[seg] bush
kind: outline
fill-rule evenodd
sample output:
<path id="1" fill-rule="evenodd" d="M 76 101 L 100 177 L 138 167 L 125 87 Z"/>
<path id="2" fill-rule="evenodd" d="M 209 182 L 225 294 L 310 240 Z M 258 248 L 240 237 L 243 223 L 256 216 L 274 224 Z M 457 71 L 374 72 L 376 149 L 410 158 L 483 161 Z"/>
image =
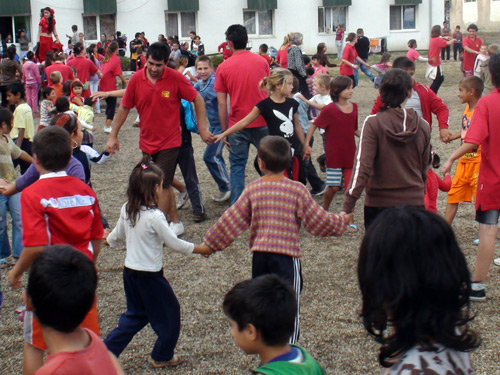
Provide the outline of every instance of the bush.
<path id="1" fill-rule="evenodd" d="M 211 56 L 211 60 L 214 68 L 214 70 L 224 61 L 223 59 L 223 55 L 219 54 L 217 55 L 215 55 Z"/>
<path id="2" fill-rule="evenodd" d="M 130 66 L 131 62 L 130 58 L 129 58 L 125 56 L 120 56 L 121 63 L 121 67 L 122 71 L 128 71 L 130 70 Z"/>

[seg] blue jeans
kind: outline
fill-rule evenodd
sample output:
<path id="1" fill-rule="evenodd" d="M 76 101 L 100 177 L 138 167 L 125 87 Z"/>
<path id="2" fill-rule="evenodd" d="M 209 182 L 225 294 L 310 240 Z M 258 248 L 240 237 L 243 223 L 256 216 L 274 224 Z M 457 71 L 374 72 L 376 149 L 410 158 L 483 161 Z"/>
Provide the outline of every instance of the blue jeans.
<path id="1" fill-rule="evenodd" d="M 7 209 L 9 210 L 12 221 L 12 253 L 14 257 L 18 258 L 20 255 L 23 248 L 22 243 L 22 229 L 20 211 L 20 192 L 14 195 L 9 197 L 8 196 L 0 195 L 0 258 L 4 258 L 11 255 L 11 248 L 9 242 L 7 230 Z"/>
<path id="2" fill-rule="evenodd" d="M 361 71 L 374 83 L 375 77 L 369 68 L 362 64 L 358 62 L 355 63 L 360 66 Z M 358 86 L 358 73 L 359 75 L 358 69 L 354 69 L 355 86 Z M 362 59 L 366 62 L 368 61 L 366 60 Z"/>
<path id="3" fill-rule="evenodd" d="M 268 135 L 268 130 L 267 125 L 263 127 L 253 128 L 247 128 L 233 134 L 228 137 L 230 145 L 231 145 L 229 158 L 230 166 L 231 203 L 234 204 L 244 190 L 245 182 L 245 170 L 248 158 L 250 144 L 253 144 L 257 148 L 261 139 Z"/>
<path id="4" fill-rule="evenodd" d="M 225 144 L 222 140 L 220 142 L 208 145 L 205 150 L 203 158 L 206 165 L 208 169 L 214 180 L 218 186 L 219 191 L 226 192 L 230 190 L 230 179 L 223 156 L 223 149 Z M 216 136 L 222 132 L 220 126 L 211 126 L 209 131 Z"/>

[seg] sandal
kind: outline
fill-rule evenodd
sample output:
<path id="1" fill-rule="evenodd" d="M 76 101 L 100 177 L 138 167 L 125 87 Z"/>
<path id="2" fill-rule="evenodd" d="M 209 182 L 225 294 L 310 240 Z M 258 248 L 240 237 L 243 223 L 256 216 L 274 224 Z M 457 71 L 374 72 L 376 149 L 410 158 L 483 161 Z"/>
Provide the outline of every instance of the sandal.
<path id="1" fill-rule="evenodd" d="M 157 361 L 150 357 L 148 360 L 149 364 L 154 368 L 158 368 L 171 367 L 177 366 L 184 362 L 183 358 L 178 355 L 174 354 L 174 355 L 171 360 L 167 361 Z"/>
<path id="2" fill-rule="evenodd" d="M 349 224 L 347 227 L 347 231 L 350 233 L 356 233 L 358 230 L 358 228 L 356 224 Z"/>

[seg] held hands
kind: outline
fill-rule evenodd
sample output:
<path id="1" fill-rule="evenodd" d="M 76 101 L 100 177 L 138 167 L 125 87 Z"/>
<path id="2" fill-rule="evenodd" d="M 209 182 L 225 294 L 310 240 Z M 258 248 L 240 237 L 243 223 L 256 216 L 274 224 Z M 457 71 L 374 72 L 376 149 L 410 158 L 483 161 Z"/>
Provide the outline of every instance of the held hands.
<path id="1" fill-rule="evenodd" d="M 7 196 L 13 195 L 15 192 L 15 184 L 13 183 L 11 183 L 4 179 L 0 179 L 0 194 Z"/>
<path id="2" fill-rule="evenodd" d="M 449 174 L 451 170 L 452 164 L 453 166 L 453 161 L 450 159 L 448 159 L 443 165 L 442 171 L 443 175 Z"/>
<path id="3" fill-rule="evenodd" d="M 440 129 L 439 132 L 439 136 L 440 140 L 444 143 L 449 143 L 452 139 L 453 141 L 452 136 L 453 136 L 450 130 L 448 129 Z"/>
<path id="4" fill-rule="evenodd" d="M 220 141 L 225 139 L 226 138 L 223 134 L 222 132 L 221 134 L 215 135 L 214 139 L 214 143 L 218 143 Z"/>
<path id="5" fill-rule="evenodd" d="M 119 144 L 118 140 L 116 136 L 110 135 L 106 144 L 105 150 L 110 154 L 113 154 L 118 152 L 119 150 Z"/>
<path id="6" fill-rule="evenodd" d="M 311 147 L 309 145 L 305 145 L 303 148 L 303 160 L 307 160 L 311 155 L 313 151 Z"/>
<path id="7" fill-rule="evenodd" d="M 200 244 L 202 245 L 195 246 L 194 250 L 193 252 L 201 255 L 207 258 L 215 252 L 216 251 L 214 251 L 204 243 Z"/>
<path id="8" fill-rule="evenodd" d="M 209 145 L 213 143 L 214 143 L 215 137 L 212 133 L 205 128 L 204 129 L 203 127 L 199 129 L 199 132 L 200 136 L 205 143 Z"/>
<path id="9" fill-rule="evenodd" d="M 359 69 L 359 65 L 355 64 L 353 64 L 352 67 L 354 69 Z"/>
<path id="10" fill-rule="evenodd" d="M 19 275 L 15 273 L 15 268 L 12 269 L 12 270 L 8 272 L 8 281 L 10 285 L 13 289 L 18 289 L 21 285 L 21 279 L 22 275 L 23 274 Z"/>

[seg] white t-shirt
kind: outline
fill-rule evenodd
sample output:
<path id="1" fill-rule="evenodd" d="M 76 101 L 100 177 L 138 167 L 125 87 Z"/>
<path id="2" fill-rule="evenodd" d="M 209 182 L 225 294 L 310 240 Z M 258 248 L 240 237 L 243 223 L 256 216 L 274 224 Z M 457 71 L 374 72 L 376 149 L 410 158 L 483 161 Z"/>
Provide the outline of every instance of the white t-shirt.
<path id="1" fill-rule="evenodd" d="M 419 116 L 419 117 L 423 118 L 423 114 L 421 106 L 421 104 L 418 92 L 416 90 L 412 90 L 412 94 L 410 98 L 408 99 L 406 103 L 405 108 L 409 109 L 413 109 Z"/>
<path id="2" fill-rule="evenodd" d="M 194 244 L 178 239 L 169 227 L 166 219 L 163 213 L 158 209 L 150 209 L 142 207 L 137 219 L 135 226 L 132 226 L 126 212 L 126 203 L 121 207 L 120 217 L 115 227 L 108 237 L 107 240 L 111 247 L 116 247 L 121 241 L 126 240 L 127 252 L 125 262 L 125 267 L 139 271 L 157 272 L 162 269 L 163 261 L 163 244 L 175 251 L 188 255 L 192 253 L 194 249 Z"/>

